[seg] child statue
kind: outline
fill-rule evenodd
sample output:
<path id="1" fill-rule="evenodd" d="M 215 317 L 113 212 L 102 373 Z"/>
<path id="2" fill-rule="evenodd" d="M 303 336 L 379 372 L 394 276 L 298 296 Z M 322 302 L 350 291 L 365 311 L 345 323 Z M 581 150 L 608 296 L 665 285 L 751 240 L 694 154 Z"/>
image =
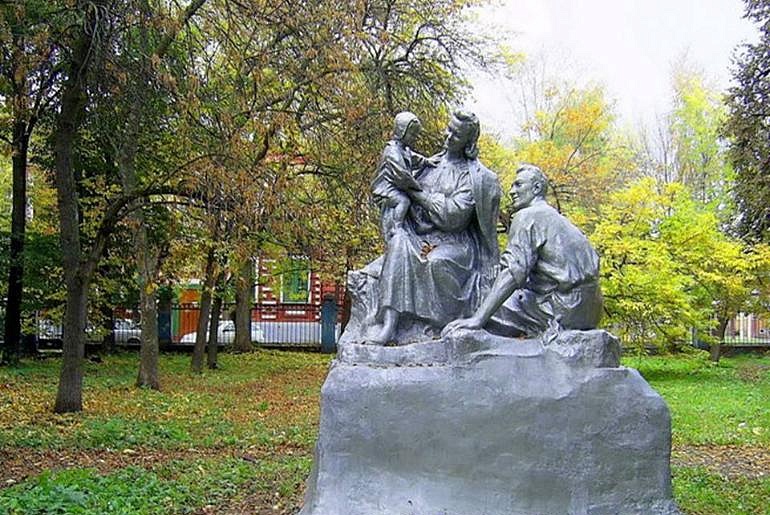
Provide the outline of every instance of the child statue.
<path id="1" fill-rule="evenodd" d="M 372 193 L 381 209 L 381 231 L 386 242 L 390 240 L 396 230 L 402 228 L 411 203 L 409 196 L 392 182 L 388 175 L 392 173 L 400 177 L 407 185 L 407 189 L 418 191 L 422 189 L 414 177 L 414 171 L 418 170 L 427 165 L 433 165 L 432 161 L 417 153 L 412 151 L 410 147 L 414 144 L 421 129 L 421 123 L 416 115 L 407 111 L 396 114 L 394 121 L 394 133 L 392 138 L 386 145 L 382 153 L 372 185 Z"/>

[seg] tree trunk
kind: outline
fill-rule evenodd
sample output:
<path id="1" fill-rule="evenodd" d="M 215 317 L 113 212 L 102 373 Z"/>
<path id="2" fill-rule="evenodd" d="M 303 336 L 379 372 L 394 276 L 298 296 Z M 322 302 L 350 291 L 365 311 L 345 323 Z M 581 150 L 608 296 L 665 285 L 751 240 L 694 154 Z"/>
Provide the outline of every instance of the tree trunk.
<path id="1" fill-rule="evenodd" d="M 150 241 L 144 212 L 140 209 L 130 216 L 137 226 L 134 236 L 136 264 L 139 272 L 140 306 L 142 316 L 139 369 L 136 383 L 136 387 L 147 387 L 156 390 L 160 389 L 158 366 L 159 351 L 157 297 L 157 284 L 160 262 L 160 250 Z M 118 164 L 125 194 L 133 194 L 137 188 L 138 181 L 135 166 L 140 127 L 141 106 L 137 101 L 132 106 L 127 120 L 125 136 L 118 150 Z"/>
<path id="2" fill-rule="evenodd" d="M 101 309 L 101 314 L 103 322 L 102 327 L 105 333 L 104 337 L 102 338 L 101 351 L 106 354 L 113 354 L 115 351 L 116 344 L 115 331 L 115 317 L 114 310 L 104 305 Z"/>
<path id="3" fill-rule="evenodd" d="M 207 337 L 207 329 L 211 307 L 212 297 L 212 291 L 214 286 L 215 276 L 215 252 L 212 246 L 207 255 L 204 283 L 201 293 L 199 316 L 197 327 L 197 331 L 192 358 L 192 370 L 197 373 L 201 373 L 203 366 L 203 358 Z"/>
<path id="4" fill-rule="evenodd" d="M 224 283 L 225 275 L 223 270 L 218 275 L 216 281 L 216 288 L 213 301 L 209 326 L 209 334 L 207 351 L 207 365 L 209 369 L 216 369 L 218 356 L 218 329 L 219 321 L 221 316 L 224 292 Z"/>
<path id="5" fill-rule="evenodd" d="M 82 411 L 83 360 L 85 351 L 85 329 L 87 317 L 87 285 L 82 279 L 79 273 L 64 274 L 68 276 L 66 280 L 67 294 L 63 326 L 63 356 L 56 401 L 54 409 L 55 413 L 62 413 Z"/>
<path id="6" fill-rule="evenodd" d="M 85 332 L 87 308 L 87 291 L 90 278 L 81 262 L 82 254 L 78 210 L 78 199 L 75 175 L 72 166 L 73 143 L 85 111 L 87 100 L 85 84 L 85 75 L 89 66 L 92 28 L 94 24 L 97 9 L 92 9 L 71 55 L 68 78 L 63 87 L 61 106 L 53 136 L 54 146 L 55 179 L 60 221 L 60 239 L 65 283 L 67 291 L 63 329 L 63 358 L 59 384 L 54 411 L 60 413 L 82 411 L 82 388 L 83 372 L 82 363 L 85 347 Z"/>
<path id="7" fill-rule="evenodd" d="M 84 259 L 80 241 L 77 186 L 72 164 L 73 143 L 88 104 L 88 91 L 86 87 L 86 76 L 91 70 L 91 59 L 96 52 L 94 45 L 102 35 L 102 28 L 97 25 L 104 22 L 104 11 L 109 4 L 103 0 L 93 0 L 84 7 L 77 5 L 86 12 L 67 64 L 66 79 L 62 88 L 60 107 L 53 136 L 57 198 L 60 220 L 60 236 L 64 274 L 67 291 L 63 340 L 63 360 L 55 411 L 59 413 L 82 410 L 82 363 L 84 351 L 88 287 L 106 241 L 107 234 L 120 217 L 120 205 L 116 204 L 112 219 L 106 213 L 102 222 L 106 229 L 99 234 L 86 260 Z M 193 16 L 206 0 L 194 0 L 183 13 L 180 28 Z M 172 29 L 160 43 L 156 54 L 161 57 L 179 32 Z"/>
<path id="8" fill-rule="evenodd" d="M 17 120 L 13 129 L 12 162 L 12 211 L 9 262 L 9 269 L 4 334 L 4 350 L 2 354 L 2 363 L 14 366 L 18 363 L 19 356 L 21 352 L 21 308 L 23 289 L 24 259 L 24 248 L 26 224 L 27 178 L 27 167 L 29 135 L 27 125 L 23 120 Z"/>
<path id="9" fill-rule="evenodd" d="M 234 350 L 237 352 L 248 352 L 253 349 L 251 339 L 251 318 L 252 262 L 250 259 L 246 259 L 240 268 L 236 281 L 235 297 L 236 301 L 235 312 L 235 329 Z"/>
<path id="10" fill-rule="evenodd" d="M 718 363 L 721 357 L 722 343 L 727 326 L 729 322 L 729 318 L 725 317 L 719 320 L 719 325 L 717 330 L 717 334 L 718 340 L 710 345 L 710 358 L 712 362 Z"/>
<path id="11" fill-rule="evenodd" d="M 159 267 L 159 251 L 149 242 L 143 214 L 140 212 L 136 214 L 140 222 L 137 230 L 136 241 L 137 260 L 140 271 L 140 298 L 142 321 L 140 356 L 139 369 L 136 386 L 160 390 L 160 385 L 158 367 L 159 350 L 157 296 L 157 283 Z"/>

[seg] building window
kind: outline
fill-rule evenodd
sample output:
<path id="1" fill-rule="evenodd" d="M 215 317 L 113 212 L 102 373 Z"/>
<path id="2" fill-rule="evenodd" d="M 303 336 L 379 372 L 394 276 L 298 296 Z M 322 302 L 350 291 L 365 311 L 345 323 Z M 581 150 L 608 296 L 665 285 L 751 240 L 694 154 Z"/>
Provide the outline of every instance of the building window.
<path id="1" fill-rule="evenodd" d="M 281 302 L 286 303 L 310 303 L 310 271 L 309 260 L 306 258 L 290 258 L 285 261 L 281 275 Z"/>

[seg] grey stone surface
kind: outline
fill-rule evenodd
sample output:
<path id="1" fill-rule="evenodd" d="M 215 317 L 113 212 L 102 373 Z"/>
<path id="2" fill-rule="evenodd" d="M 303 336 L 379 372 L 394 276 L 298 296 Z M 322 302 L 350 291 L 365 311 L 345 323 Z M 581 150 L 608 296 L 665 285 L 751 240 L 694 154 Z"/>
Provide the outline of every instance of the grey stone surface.
<path id="1" fill-rule="evenodd" d="M 678 513 L 671 498 L 669 461 L 670 447 L 670 415 L 663 400 L 635 370 L 618 366 L 618 340 L 603 331 L 564 331 L 549 345 L 539 339 L 519 340 L 492 336 L 484 331 L 458 331 L 445 339 L 391 348 L 350 344 L 342 347 L 322 389 L 320 433 L 302 515 L 650 515 Z"/>

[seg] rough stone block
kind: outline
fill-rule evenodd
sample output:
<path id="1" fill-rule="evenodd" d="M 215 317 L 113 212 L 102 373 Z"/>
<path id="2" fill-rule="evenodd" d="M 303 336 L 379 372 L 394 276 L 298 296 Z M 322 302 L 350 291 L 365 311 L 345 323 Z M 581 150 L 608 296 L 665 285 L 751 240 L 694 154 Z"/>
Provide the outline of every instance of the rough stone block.
<path id="1" fill-rule="evenodd" d="M 348 345 L 341 349 L 322 389 L 320 433 L 302 515 L 665 515 L 678 513 L 671 497 L 670 472 L 670 419 L 667 405 L 635 370 L 618 366 L 619 342 L 606 331 L 564 332 L 549 346 L 538 340 L 513 340 L 477 331 L 461 333 L 451 338 L 393 348 Z"/>

